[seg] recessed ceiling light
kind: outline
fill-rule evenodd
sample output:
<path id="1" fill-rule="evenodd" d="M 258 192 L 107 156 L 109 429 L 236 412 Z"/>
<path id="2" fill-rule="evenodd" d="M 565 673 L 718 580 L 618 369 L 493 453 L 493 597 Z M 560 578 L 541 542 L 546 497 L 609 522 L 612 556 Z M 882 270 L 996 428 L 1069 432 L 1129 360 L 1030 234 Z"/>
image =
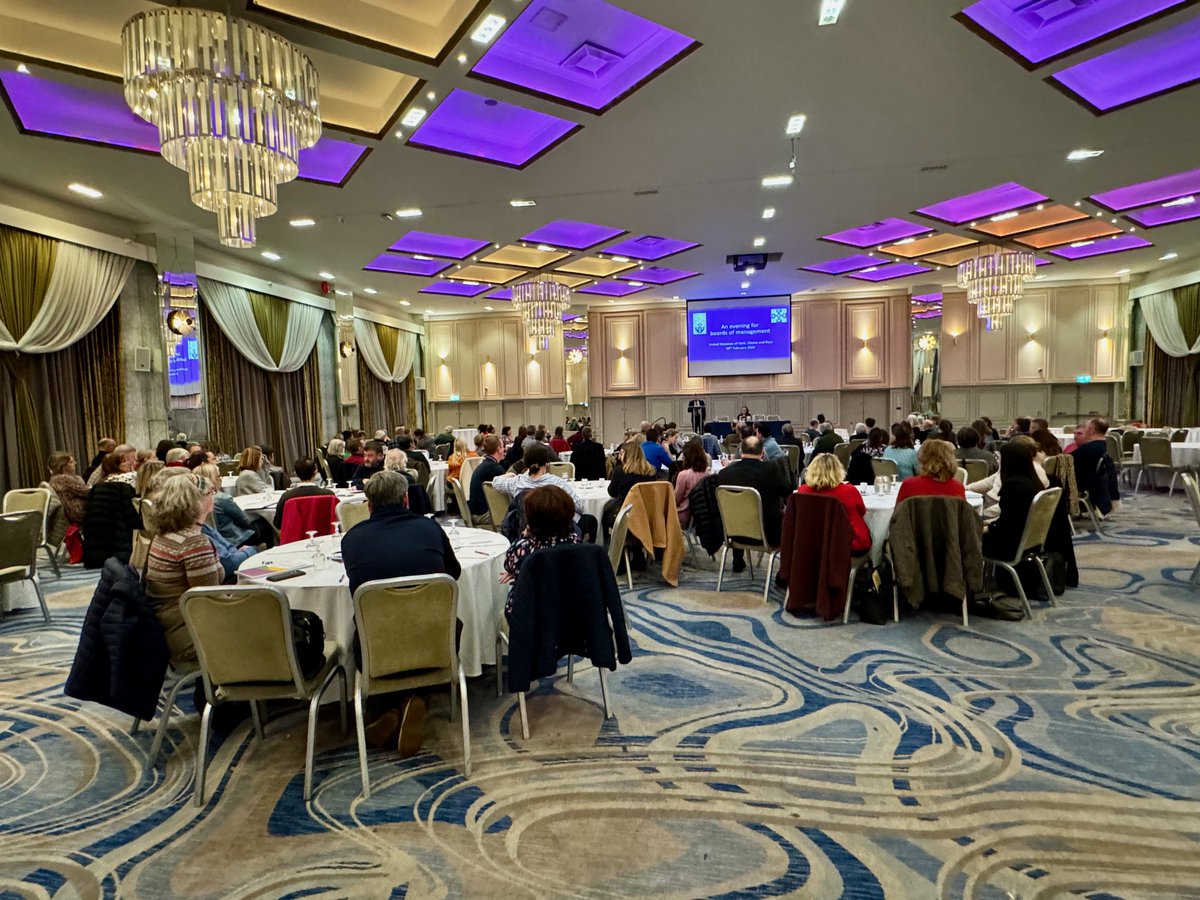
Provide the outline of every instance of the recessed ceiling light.
<path id="1" fill-rule="evenodd" d="M 494 14 L 488 14 L 471 35 L 472 41 L 483 44 L 487 44 L 491 42 L 507 22 L 504 17 Z"/>
<path id="2" fill-rule="evenodd" d="M 430 101 L 435 101 L 437 96 L 435 91 L 430 90 L 426 94 L 426 98 Z"/>
<path id="3" fill-rule="evenodd" d="M 775 217 L 776 212 L 775 208 L 765 208 L 762 213 L 762 218 L 767 220 L 772 219 Z"/>
<path id="4" fill-rule="evenodd" d="M 753 246 L 756 248 L 760 248 L 766 245 L 766 237 L 761 237 L 756 237 L 753 241 Z"/>
<path id="5" fill-rule="evenodd" d="M 1081 201 L 1076 201 L 1073 205 L 1077 208 L 1081 207 L 1082 203 Z"/>
<path id="6" fill-rule="evenodd" d="M 903 239 L 896 242 L 896 245 L 905 245 L 915 243 L 915 237 L 909 237 Z M 882 247 L 878 249 L 882 249 Z"/>
<path id="7" fill-rule="evenodd" d="M 751 276 L 756 273 L 757 269 L 753 266 L 750 266 L 745 269 L 745 275 Z"/>
<path id="8" fill-rule="evenodd" d="M 395 137 L 400 140 L 403 140 L 405 136 L 403 132 L 398 129 L 394 134 Z"/>
<path id="9" fill-rule="evenodd" d="M 1169 252 L 1160 257 L 1160 261 L 1168 261 L 1173 260 L 1178 258 L 1179 254 L 1176 252 Z"/>
<path id="10" fill-rule="evenodd" d="M 402 125 L 413 128 L 419 125 L 427 115 L 426 110 L 418 107 L 412 107 L 405 115 L 401 121 Z"/>
<path id="11" fill-rule="evenodd" d="M 1008 220 L 1019 216 L 1019 212 L 1015 211 L 1010 211 L 990 217 L 990 221 L 995 223 Z"/>
<path id="12" fill-rule="evenodd" d="M 344 290 L 339 289 L 335 291 L 335 296 L 349 296 L 350 294 L 349 292 Z"/>
<path id="13" fill-rule="evenodd" d="M 79 183 L 72 183 L 68 185 L 68 189 L 74 193 L 84 196 L 90 199 L 99 199 L 103 197 L 102 192 L 89 186 Z"/>
<path id="14" fill-rule="evenodd" d="M 645 283 L 638 281 L 629 281 L 628 284 L 634 287 L 643 287 Z"/>
<path id="15" fill-rule="evenodd" d="M 422 210 L 419 208 L 407 208 L 405 209 L 399 209 L 394 212 L 395 217 L 400 218 L 416 218 L 422 216 Z"/>
<path id="16" fill-rule="evenodd" d="M 314 218 L 296 218 L 289 221 L 289 225 L 293 227 L 301 228 L 314 226 L 316 223 Z"/>
<path id="17" fill-rule="evenodd" d="M 1044 280 L 1047 276 L 1043 274 L 1039 275 L 1036 275 L 1034 279 L 1035 281 L 1040 280 Z"/>
<path id="18" fill-rule="evenodd" d="M 748 289 L 751 285 L 750 281 L 745 281 L 741 283 L 740 287 L 743 289 Z"/>
<path id="19" fill-rule="evenodd" d="M 427 255 L 421 254 L 413 254 L 412 258 L 416 260 L 425 261 L 429 261 L 433 259 L 433 257 Z"/>
<path id="20" fill-rule="evenodd" d="M 515 199 L 509 201 L 512 208 L 520 208 L 533 207 L 537 205 L 535 200 L 523 200 Z"/>
<path id="21" fill-rule="evenodd" d="M 1071 244 L 1069 246 L 1074 249 L 1090 246 L 1096 242 L 1092 240 L 1086 240 L 1084 241 L 1078 241 Z"/>
<path id="22" fill-rule="evenodd" d="M 318 272 L 318 276 L 326 280 L 335 280 L 335 276 L 331 273 L 324 271 Z"/>
<path id="23" fill-rule="evenodd" d="M 1119 276 L 1128 274 L 1132 273 L 1130 268 L 1123 268 L 1114 273 Z"/>
<path id="24" fill-rule="evenodd" d="M 26 64 L 20 62 L 17 66 L 17 72 L 23 74 L 29 74 L 30 71 Z"/>
<path id="25" fill-rule="evenodd" d="M 845 6 L 846 0 L 822 0 L 819 15 L 818 25 L 822 26 L 836 24 Z"/>
<path id="26" fill-rule="evenodd" d="M 1037 211 L 1041 211 L 1045 208 L 1044 204 L 1038 204 L 1036 208 Z"/>
<path id="27" fill-rule="evenodd" d="M 485 306 L 483 307 L 485 311 L 494 311 L 494 307 L 490 306 Z"/>
<path id="28" fill-rule="evenodd" d="M 461 64 L 465 64 L 468 60 L 468 57 L 466 53 L 460 53 L 457 57 L 457 61 Z"/>
<path id="29" fill-rule="evenodd" d="M 794 181 L 794 177 L 790 174 L 786 175 L 776 175 L 764 177 L 761 182 L 763 188 L 774 188 L 787 187 L 792 185 Z"/>
<path id="30" fill-rule="evenodd" d="M 625 263 L 629 262 L 629 258 L 622 256 L 611 256 L 612 261 L 620 263 Z"/>
<path id="31" fill-rule="evenodd" d="M 1077 149 L 1070 152 L 1067 156 L 1067 160 L 1073 162 L 1086 160 L 1098 157 L 1104 154 L 1104 150 L 1082 149 Z"/>
<path id="32" fill-rule="evenodd" d="M 806 123 L 806 115 L 800 114 L 795 114 L 788 119 L 785 131 L 786 135 L 793 137 L 801 133 Z"/>
<path id="33" fill-rule="evenodd" d="M 537 250 L 543 252 L 554 252 L 556 248 L 550 246 L 545 244 L 538 244 L 536 247 Z"/>
<path id="34" fill-rule="evenodd" d="M 371 295 L 375 295 L 378 293 L 376 289 L 370 288 L 364 288 L 364 293 Z"/>
<path id="35" fill-rule="evenodd" d="M 400 305 L 407 307 L 411 306 L 411 305 L 410 301 L 405 300 L 401 300 L 400 302 L 399 300 Z M 426 310 L 426 312 L 431 312 L 431 310 Z"/>
<path id="36" fill-rule="evenodd" d="M 431 309 L 425 309 L 424 312 L 426 314 L 433 314 L 433 310 Z M 404 303 L 407 301 L 402 301 L 400 302 Z"/>
<path id="37" fill-rule="evenodd" d="M 1162 208 L 1169 208 L 1185 206 L 1194 204 L 1196 201 L 1196 196 L 1186 196 L 1162 204 Z"/>
<path id="38" fill-rule="evenodd" d="M 272 261 L 277 261 L 281 259 L 280 255 L 271 251 L 262 251 L 261 254 L 262 257 Z"/>

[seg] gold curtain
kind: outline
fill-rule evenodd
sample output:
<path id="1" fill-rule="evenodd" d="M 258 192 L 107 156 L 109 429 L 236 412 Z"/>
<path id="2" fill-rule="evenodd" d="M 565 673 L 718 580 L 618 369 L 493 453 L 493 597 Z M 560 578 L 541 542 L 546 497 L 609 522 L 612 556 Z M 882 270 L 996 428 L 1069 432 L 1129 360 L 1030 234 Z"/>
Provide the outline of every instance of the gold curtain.
<path id="1" fill-rule="evenodd" d="M 41 307 L 56 261 L 57 241 L 21 230 L 0 226 L 0 319 L 8 329 L 14 341 L 19 342 L 29 328 Z"/>
<path id="2" fill-rule="evenodd" d="M 1148 333 L 1148 365 L 1146 375 L 1146 415 L 1148 423 L 1157 426 L 1174 426 L 1191 427 L 1200 424 L 1200 354 L 1181 357 L 1172 357 L 1163 352 Z M 1180 323 L 1185 340 L 1190 347 L 1200 335 L 1200 283 L 1174 290 Z"/>
<path id="3" fill-rule="evenodd" d="M 372 323 L 375 327 L 382 352 L 390 371 L 394 369 L 397 352 L 400 330 L 393 327 L 376 323 Z"/>
<path id="4" fill-rule="evenodd" d="M 251 291 L 247 291 L 253 316 L 259 331 L 270 354 L 276 365 L 280 362 L 284 348 L 287 330 L 289 303 L 283 299 Z"/>
<path id="5" fill-rule="evenodd" d="M 201 306 L 200 330 L 211 439 L 220 448 L 234 454 L 250 444 L 268 444 L 276 450 L 276 463 L 289 471 L 297 457 L 312 455 L 315 447 L 322 443 L 320 379 L 316 347 L 300 370 L 289 373 L 267 372 L 248 362 Z"/>
<path id="6" fill-rule="evenodd" d="M 357 359 L 358 375 L 360 426 L 370 433 L 381 428 L 391 433 L 396 426 L 402 424 L 411 424 L 406 418 L 406 410 L 411 408 L 406 401 L 406 389 L 412 380 L 411 376 L 402 383 L 386 382 L 379 379 L 370 372 L 361 355 Z"/>

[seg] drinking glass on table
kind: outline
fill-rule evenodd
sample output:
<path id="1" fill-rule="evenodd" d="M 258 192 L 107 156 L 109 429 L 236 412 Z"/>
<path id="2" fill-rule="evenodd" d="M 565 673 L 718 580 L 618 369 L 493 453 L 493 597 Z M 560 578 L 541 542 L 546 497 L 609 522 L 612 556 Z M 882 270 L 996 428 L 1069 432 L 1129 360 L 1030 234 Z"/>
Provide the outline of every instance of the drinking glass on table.
<path id="1" fill-rule="evenodd" d="M 449 517 L 447 521 L 448 527 L 448 534 L 452 537 L 457 536 L 457 527 L 459 523 L 459 519 L 456 517 Z"/>
<path id="2" fill-rule="evenodd" d="M 306 531 L 309 540 L 306 546 L 307 550 L 313 561 L 314 567 L 319 568 L 322 562 L 322 557 L 320 551 L 320 545 L 316 538 L 317 534 L 317 530 Z"/>

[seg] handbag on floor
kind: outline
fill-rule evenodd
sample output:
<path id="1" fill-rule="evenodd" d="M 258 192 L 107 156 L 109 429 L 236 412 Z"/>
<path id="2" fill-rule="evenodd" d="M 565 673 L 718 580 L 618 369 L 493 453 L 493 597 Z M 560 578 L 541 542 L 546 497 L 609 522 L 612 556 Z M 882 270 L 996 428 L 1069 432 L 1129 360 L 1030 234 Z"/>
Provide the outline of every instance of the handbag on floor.
<path id="1" fill-rule="evenodd" d="M 306 678 L 311 678 L 319 672 L 325 661 L 324 650 L 325 632 L 322 621 L 316 613 L 310 611 L 292 609 L 291 613 L 292 633 L 296 649 L 297 659 L 303 674 Z"/>

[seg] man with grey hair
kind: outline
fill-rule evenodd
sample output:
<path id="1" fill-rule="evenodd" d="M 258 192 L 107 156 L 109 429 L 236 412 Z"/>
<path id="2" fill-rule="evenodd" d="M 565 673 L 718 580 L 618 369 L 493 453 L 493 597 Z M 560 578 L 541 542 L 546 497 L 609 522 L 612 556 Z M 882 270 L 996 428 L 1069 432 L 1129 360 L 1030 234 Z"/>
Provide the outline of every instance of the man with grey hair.
<path id="1" fill-rule="evenodd" d="M 119 480 L 124 481 L 132 485 L 136 482 L 137 448 L 129 444 L 119 444 L 112 452 L 120 458 L 120 476 Z M 88 477 L 87 486 L 90 488 L 104 479 L 102 469 L 98 466 L 94 472 Z"/>
<path id="2" fill-rule="evenodd" d="M 828 422 L 824 422 L 819 425 L 820 435 L 815 442 L 812 453 L 813 457 L 823 453 L 833 453 L 835 449 L 842 441 L 840 437 L 834 430 L 832 423 Z"/>

